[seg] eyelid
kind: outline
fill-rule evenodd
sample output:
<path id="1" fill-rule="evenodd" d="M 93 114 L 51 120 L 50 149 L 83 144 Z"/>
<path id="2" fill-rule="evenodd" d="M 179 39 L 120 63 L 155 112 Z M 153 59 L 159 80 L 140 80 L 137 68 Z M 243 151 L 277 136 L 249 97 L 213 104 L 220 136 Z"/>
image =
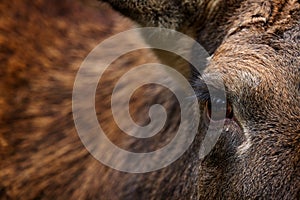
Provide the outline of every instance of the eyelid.
<path id="1" fill-rule="evenodd" d="M 227 102 L 227 100 L 225 99 L 220 98 L 216 97 L 215 96 L 212 100 L 211 97 L 209 100 L 216 103 L 217 104 L 226 104 Z"/>
<path id="2" fill-rule="evenodd" d="M 201 77 L 197 77 L 195 81 L 193 81 L 192 85 L 195 91 L 196 95 L 196 96 L 201 103 L 204 103 L 211 100 L 211 96 L 210 91 L 213 95 L 214 101 L 217 100 L 226 101 L 226 97 L 228 96 L 227 92 L 224 87 L 223 82 L 220 83 L 220 80 L 219 76 L 218 79 L 212 79 L 209 74 L 208 75 L 204 75 Z M 208 84 L 210 89 L 209 91 L 208 86 Z M 213 78 L 215 77 L 214 75 Z M 224 93 L 225 91 L 225 95 Z"/>

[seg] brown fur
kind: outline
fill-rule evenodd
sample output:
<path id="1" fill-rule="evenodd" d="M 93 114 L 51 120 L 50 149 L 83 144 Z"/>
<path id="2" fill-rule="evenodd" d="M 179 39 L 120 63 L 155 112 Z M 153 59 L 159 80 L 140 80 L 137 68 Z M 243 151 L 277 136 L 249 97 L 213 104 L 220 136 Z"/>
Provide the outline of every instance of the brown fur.
<path id="1" fill-rule="evenodd" d="M 182 157 L 171 165 L 158 171 L 142 174 L 130 174 L 116 171 L 103 165 L 94 159 L 83 146 L 74 127 L 71 104 L 72 89 L 76 73 L 85 56 L 100 42 L 111 35 L 132 27 L 131 23 L 111 10 L 107 6 L 94 4 L 90 2 L 56 1 L 49 2 L 42 0 L 31 2 L 16 0 L 0 4 L 2 16 L 0 23 L 0 154 L 0 199 L 259 199 L 298 199 L 300 194 L 300 166 L 299 162 L 300 148 L 300 69 L 300 49 L 299 32 L 300 8 L 299 1 L 291 0 L 275 0 L 213 1 L 206 0 L 188 1 L 130 1 L 120 4 L 114 0 L 107 0 L 115 9 L 144 25 L 160 26 L 179 30 L 196 38 L 213 56 L 204 72 L 208 78 L 215 72 L 221 73 L 224 80 L 229 101 L 231 102 L 236 120 L 226 119 L 224 130 L 214 150 L 201 161 L 198 156 L 199 146 L 205 132 L 205 123 L 201 123 L 199 132 L 192 145 Z M 140 141 L 129 137 L 121 132 L 113 120 L 110 108 L 110 98 L 113 87 L 119 77 L 133 67 L 144 63 L 157 62 L 156 58 L 151 52 L 144 50 L 130 53 L 117 60 L 103 76 L 96 98 L 96 107 L 99 121 L 109 138 L 120 147 L 138 152 L 145 152 L 159 148 L 168 143 L 176 130 L 180 120 L 178 103 L 171 92 L 159 86 L 149 85 L 136 92 L 132 98 L 131 114 L 138 123 L 146 125 L 149 105 L 156 103 L 164 105 L 169 113 L 167 124 L 158 136 Z M 196 89 L 200 89 L 201 77 L 193 77 Z M 119 95 L 126 94 L 126 86 Z M 133 44 L 137 38 L 128 38 Z M 133 82 L 144 77 L 137 77 Z M 160 56 L 164 59 L 169 56 Z"/>

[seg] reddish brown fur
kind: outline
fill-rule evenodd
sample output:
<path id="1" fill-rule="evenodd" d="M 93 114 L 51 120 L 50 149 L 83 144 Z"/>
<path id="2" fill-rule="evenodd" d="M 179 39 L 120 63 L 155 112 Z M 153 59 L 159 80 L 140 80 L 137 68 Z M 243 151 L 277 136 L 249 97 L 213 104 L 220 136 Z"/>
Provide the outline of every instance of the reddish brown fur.
<path id="1" fill-rule="evenodd" d="M 59 198 L 64 199 L 75 198 L 84 199 L 100 197 L 104 195 L 103 191 L 108 190 L 112 187 L 107 184 L 99 186 L 99 177 L 105 179 L 107 169 L 91 157 L 81 143 L 75 130 L 71 110 L 72 89 L 76 73 L 82 61 L 97 44 L 109 36 L 132 26 L 128 21 L 121 18 L 106 7 L 95 7 L 89 3 L 76 3 L 69 1 L 41 1 L 29 2 L 17 0 L 0 4 L 0 8 L 2 15 L 0 26 L 1 34 L 1 74 L 0 88 L 1 93 L 0 100 L 1 104 L 0 119 L 0 154 L 1 158 L 0 169 L 0 193 L 1 199 L 46 199 Z M 135 65 L 143 62 L 144 57 L 138 61 L 132 57 L 118 62 L 118 66 L 129 66 L 124 68 L 119 67 L 120 74 L 131 66 L 127 64 L 131 62 Z M 112 73 L 106 77 L 107 81 L 113 81 L 118 74 Z M 139 53 L 135 53 L 140 57 Z"/>

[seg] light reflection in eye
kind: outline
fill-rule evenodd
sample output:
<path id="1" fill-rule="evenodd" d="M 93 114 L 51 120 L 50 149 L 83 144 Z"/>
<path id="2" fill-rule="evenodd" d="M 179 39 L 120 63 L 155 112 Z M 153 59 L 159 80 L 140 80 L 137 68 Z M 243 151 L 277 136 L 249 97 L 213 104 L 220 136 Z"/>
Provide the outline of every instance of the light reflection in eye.
<path id="1" fill-rule="evenodd" d="M 227 100 L 227 104 L 225 107 L 224 105 L 226 102 L 222 100 L 217 98 L 214 98 L 211 100 L 206 101 L 206 109 L 205 109 L 207 116 L 210 120 L 218 121 L 219 120 L 224 120 L 224 114 L 226 111 L 226 118 L 231 119 L 233 118 L 233 111 L 232 106 Z M 214 105 L 219 105 L 221 106 L 217 106 L 215 109 L 214 119 L 211 119 L 211 101 L 215 102 L 214 103 Z M 223 109 L 225 108 L 226 110 Z"/>

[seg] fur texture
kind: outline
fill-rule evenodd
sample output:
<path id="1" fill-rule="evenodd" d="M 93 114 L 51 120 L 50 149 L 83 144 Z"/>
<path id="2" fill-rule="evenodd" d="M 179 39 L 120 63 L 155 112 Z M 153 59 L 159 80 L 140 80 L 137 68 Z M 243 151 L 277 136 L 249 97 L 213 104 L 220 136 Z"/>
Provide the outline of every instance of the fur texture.
<path id="1" fill-rule="evenodd" d="M 157 26 L 177 29 L 197 39 L 212 55 L 204 74 L 208 78 L 218 71 L 224 80 L 228 99 L 233 109 L 234 118 L 227 119 L 222 134 L 213 150 L 201 161 L 198 156 L 199 147 L 206 130 L 206 115 L 201 116 L 199 132 L 190 148 L 183 156 L 171 165 L 161 170 L 144 174 L 130 174 L 116 171 L 103 165 L 94 159 L 83 146 L 76 132 L 72 116 L 72 89 L 76 73 L 85 56 L 100 42 L 109 36 L 132 27 L 132 23 L 111 10 L 108 6 L 95 4 L 90 1 L 50 1 L 40 0 L 32 2 L 14 0 L 0 4 L 2 16 L 0 23 L 0 156 L 0 199 L 297 199 L 300 195 L 300 36 L 300 3 L 296 0 L 231 0 L 227 1 L 195 0 L 162 0 L 130 0 L 126 1 L 106 0 L 113 8 L 144 26 Z M 99 84 L 106 85 L 97 90 L 96 107 L 99 121 L 113 143 L 123 148 L 138 152 L 148 152 L 163 146 L 171 140 L 180 120 L 180 110 L 177 100 L 169 90 L 155 85 L 148 85 L 136 91 L 131 100 L 131 115 L 141 125 L 149 123 L 148 115 L 149 105 L 160 104 L 166 108 L 168 115 L 167 124 L 158 136 L 144 140 L 136 140 L 124 134 L 117 126 L 112 117 L 110 100 L 113 87 L 119 78 L 130 69 L 144 63 L 157 62 L 156 56 L 149 51 L 143 50 L 127 54 L 118 59 L 104 75 Z M 200 76 L 195 73 L 191 81 L 199 94 L 206 93 Z M 164 63 L 170 63 L 175 61 L 165 60 L 166 56 L 160 56 Z M 126 85 L 119 95 L 126 94 Z M 133 44 L 136 38 L 128 38 Z M 144 77 L 135 77 L 134 82 Z M 188 71 L 185 64 L 181 69 Z M 203 102 L 200 109 L 205 111 Z"/>

